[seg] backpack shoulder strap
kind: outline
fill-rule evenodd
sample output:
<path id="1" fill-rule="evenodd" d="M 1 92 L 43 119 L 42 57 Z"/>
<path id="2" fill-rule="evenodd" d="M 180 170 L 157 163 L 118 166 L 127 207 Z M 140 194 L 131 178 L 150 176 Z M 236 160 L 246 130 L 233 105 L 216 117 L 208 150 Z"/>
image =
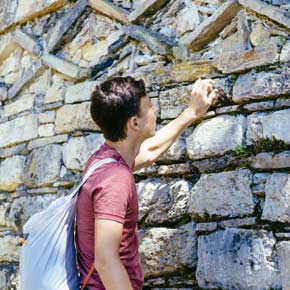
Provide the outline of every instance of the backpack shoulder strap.
<path id="1" fill-rule="evenodd" d="M 106 158 L 94 163 L 89 167 L 89 168 L 83 177 L 81 181 L 77 187 L 74 191 L 74 192 L 73 196 L 77 195 L 79 190 L 97 168 L 107 163 L 117 162 L 118 161 L 112 158 Z"/>

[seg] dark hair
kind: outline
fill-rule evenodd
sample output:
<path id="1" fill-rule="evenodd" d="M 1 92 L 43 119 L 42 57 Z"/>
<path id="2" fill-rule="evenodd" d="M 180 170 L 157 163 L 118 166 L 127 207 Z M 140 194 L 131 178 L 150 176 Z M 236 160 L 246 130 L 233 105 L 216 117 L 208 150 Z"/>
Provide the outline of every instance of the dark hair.
<path id="1" fill-rule="evenodd" d="M 99 126 L 103 133 L 105 138 L 113 142 L 125 139 L 127 137 L 126 132 L 126 125 L 129 118 L 135 115 L 140 116 L 140 98 L 146 95 L 145 86 L 143 79 L 138 81 L 131 77 L 116 77 L 106 81 L 101 84 L 96 86 L 91 97 L 91 105 L 90 110 L 92 118 L 97 125 Z"/>

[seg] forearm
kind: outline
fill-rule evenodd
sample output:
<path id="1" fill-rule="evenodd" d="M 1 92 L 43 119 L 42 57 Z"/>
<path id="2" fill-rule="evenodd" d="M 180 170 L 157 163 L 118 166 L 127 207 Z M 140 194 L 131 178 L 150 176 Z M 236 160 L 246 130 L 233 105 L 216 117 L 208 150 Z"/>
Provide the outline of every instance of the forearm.
<path id="1" fill-rule="evenodd" d="M 187 108 L 175 119 L 166 125 L 156 132 L 155 136 L 144 141 L 144 145 L 151 155 L 153 160 L 155 160 L 167 150 L 173 143 L 182 132 L 196 119 L 195 113 L 191 108 Z"/>
<path id="2" fill-rule="evenodd" d="M 133 290 L 128 274 L 124 266 L 120 260 L 119 258 L 111 259 L 106 258 L 101 261 L 98 262 L 100 263 L 95 263 L 95 267 L 106 289 L 107 290 Z"/>

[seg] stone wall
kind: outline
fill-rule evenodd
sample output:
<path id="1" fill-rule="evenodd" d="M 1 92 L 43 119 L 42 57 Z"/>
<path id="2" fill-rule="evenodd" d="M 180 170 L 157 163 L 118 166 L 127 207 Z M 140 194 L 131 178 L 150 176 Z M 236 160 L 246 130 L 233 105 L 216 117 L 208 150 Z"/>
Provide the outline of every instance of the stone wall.
<path id="1" fill-rule="evenodd" d="M 102 134 L 90 118 L 89 105 L 90 93 L 94 85 L 112 75 L 131 75 L 145 80 L 149 96 L 160 109 L 158 127 L 163 126 L 178 115 L 187 105 L 191 84 L 198 78 L 214 78 L 220 91 L 219 103 L 187 129 L 154 165 L 135 174 L 138 189 L 140 208 L 139 226 L 140 230 L 140 251 L 146 279 L 145 289 L 290 289 L 290 68 L 290 0 L 150 0 L 145 1 L 93 0 L 2 0 L 0 13 L 0 289 L 19 289 L 19 241 L 23 224 L 34 213 L 46 207 L 59 196 L 66 193 L 78 182 L 87 159 L 104 141 Z"/>

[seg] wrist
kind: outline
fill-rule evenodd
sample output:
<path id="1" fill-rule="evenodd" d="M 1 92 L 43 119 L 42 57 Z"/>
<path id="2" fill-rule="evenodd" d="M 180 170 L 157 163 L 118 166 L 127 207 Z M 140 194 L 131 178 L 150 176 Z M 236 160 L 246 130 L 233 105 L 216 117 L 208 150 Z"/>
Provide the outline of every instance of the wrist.
<path id="1" fill-rule="evenodd" d="M 193 108 L 188 107 L 188 108 L 185 109 L 182 114 L 183 114 L 185 119 L 189 124 L 196 120 L 197 119 L 198 119 L 196 112 Z"/>

